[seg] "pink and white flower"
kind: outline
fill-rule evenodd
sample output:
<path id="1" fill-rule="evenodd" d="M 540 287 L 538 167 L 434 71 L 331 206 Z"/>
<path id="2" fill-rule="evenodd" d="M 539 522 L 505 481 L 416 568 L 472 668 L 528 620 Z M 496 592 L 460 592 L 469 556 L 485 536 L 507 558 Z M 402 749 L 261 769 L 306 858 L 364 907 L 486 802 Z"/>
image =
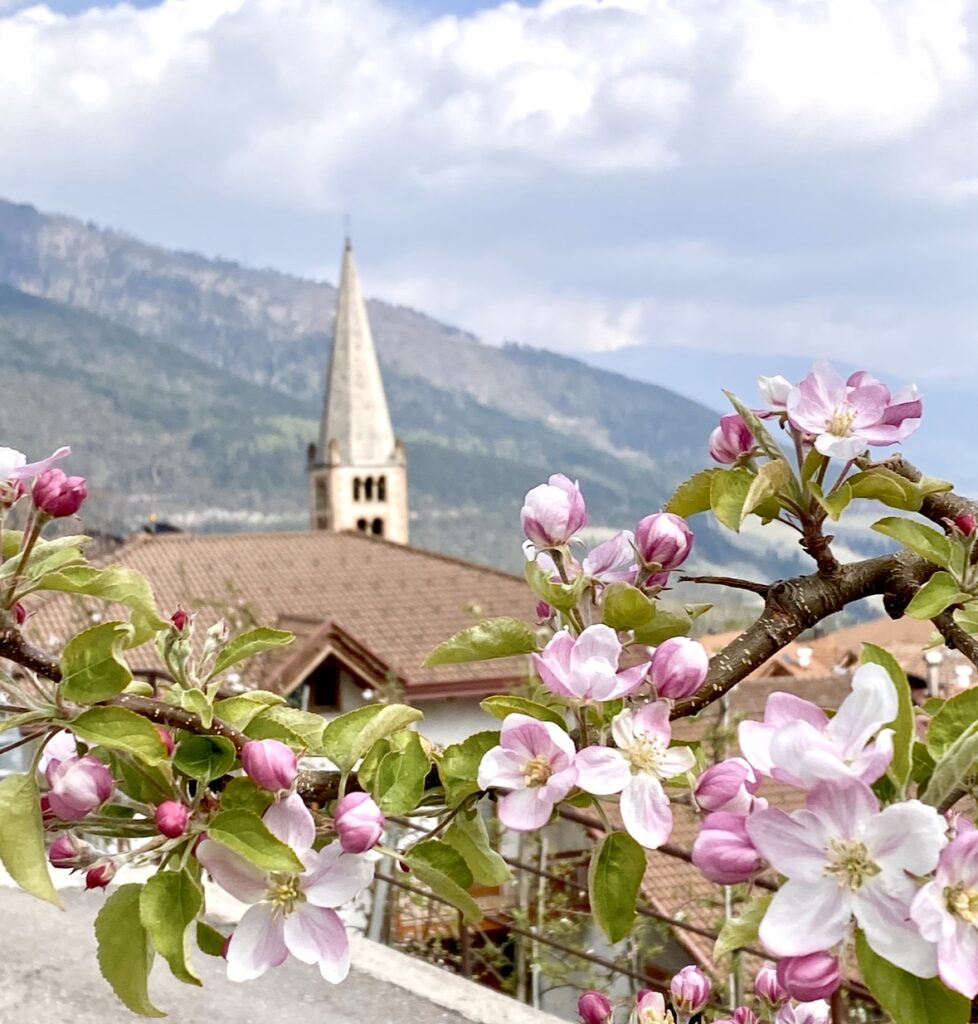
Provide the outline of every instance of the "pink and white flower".
<path id="1" fill-rule="evenodd" d="M 48 470 L 54 462 L 70 454 L 70 447 L 62 446 L 46 458 L 33 463 L 28 463 L 24 453 L 8 447 L 0 447 L 0 481 L 23 480 L 28 480 Z"/>
<path id="2" fill-rule="evenodd" d="M 627 530 L 616 533 L 613 537 L 590 550 L 583 560 L 582 565 L 583 573 L 601 583 L 609 583 L 621 581 L 634 583 L 638 572 L 633 533 Z"/>
<path id="3" fill-rule="evenodd" d="M 335 984 L 345 979 L 350 967 L 349 941 L 343 923 L 334 909 L 352 900 L 371 883 L 374 866 L 365 858 L 344 852 L 336 842 L 317 852 L 311 848 L 316 835 L 313 817 L 297 794 L 273 802 L 262 818 L 270 832 L 293 849 L 305 867 L 301 872 L 265 872 L 213 840 L 205 839 L 198 846 L 196 856 L 218 885 L 240 901 L 251 904 L 231 937 L 226 953 L 228 980 L 248 981 L 283 963 L 290 953 L 305 964 L 318 964 L 322 977 Z"/>
<path id="4" fill-rule="evenodd" d="M 754 806 L 756 793 L 760 786 L 760 780 L 749 763 L 743 758 L 735 757 L 723 760 L 707 768 L 699 777 L 694 792 L 699 807 L 709 812 L 726 812 L 745 816 Z"/>
<path id="5" fill-rule="evenodd" d="M 585 791 L 598 796 L 620 793 L 620 807 L 623 824 L 630 835 L 645 848 L 656 849 L 667 840 L 672 830 L 672 811 L 661 781 L 689 772 L 695 766 L 695 756 L 688 747 L 669 748 L 671 734 L 669 703 L 658 701 L 636 710 L 625 709 L 613 718 L 611 730 L 617 749 L 595 746 L 587 747 L 577 755 L 578 784 Z"/>
<path id="6" fill-rule="evenodd" d="M 634 1007 L 629 1017 L 629 1024 L 672 1024 L 673 1020 L 671 1013 L 667 1010 L 665 999 L 662 993 L 644 989 L 637 993 Z"/>
<path id="7" fill-rule="evenodd" d="M 780 1009 L 775 1018 L 775 1024 L 829 1024 L 831 1011 L 828 1003 L 822 1000 L 808 1002 L 787 1004 Z"/>
<path id="8" fill-rule="evenodd" d="M 506 827 L 518 831 L 531 831 L 543 827 L 549 820 L 555 805 L 566 797 L 577 782 L 574 744 L 566 732 L 554 723 L 543 722 L 523 714 L 510 714 L 504 720 L 500 734 L 500 744 L 486 752 L 480 764 L 477 780 L 481 789 L 499 788 L 511 791 L 499 800 L 499 818 Z"/>
<path id="9" fill-rule="evenodd" d="M 814 437 L 815 447 L 821 454 L 846 460 L 854 459 L 869 446 L 883 446 L 897 443 L 909 437 L 919 424 L 919 399 L 914 395 L 900 395 L 900 402 L 894 402 L 885 385 L 866 374 L 856 374 L 847 382 L 831 366 L 823 362 L 815 365 L 807 377 L 789 393 L 786 404 L 790 422 L 797 430 Z"/>
<path id="10" fill-rule="evenodd" d="M 774 411 L 781 412 L 785 410 L 788 397 L 793 387 L 792 383 L 780 374 L 772 376 L 759 376 L 757 380 L 759 390 L 764 401 Z"/>
<path id="11" fill-rule="evenodd" d="M 942 852 L 934 880 L 923 886 L 914 899 L 911 909 L 911 917 L 924 938 L 936 944 L 939 976 L 946 985 L 973 1000 L 978 993 L 978 831 L 970 830 L 959 833 Z"/>
<path id="12" fill-rule="evenodd" d="M 878 800 L 866 784 L 849 779 L 823 782 L 809 792 L 805 808 L 789 814 L 774 807 L 754 812 L 745 820 L 746 831 L 757 850 L 788 881 L 777 891 L 758 929 L 761 941 L 774 955 L 798 957 L 826 950 L 845 939 L 852 917 L 863 930 L 870 947 L 883 958 L 922 978 L 937 974 L 936 948 L 910 922 L 910 905 L 918 889 L 911 875 L 925 875 L 935 868 L 946 841 L 946 822 L 936 810 L 915 800 L 896 803 L 880 811 Z"/>
<path id="13" fill-rule="evenodd" d="M 749 428 L 738 412 L 721 416 L 719 424 L 710 435 L 708 445 L 709 453 L 714 460 L 721 464 L 732 464 L 752 450 L 755 445 L 755 440 Z"/>
<path id="14" fill-rule="evenodd" d="M 631 693 L 640 686 L 649 667 L 649 662 L 644 662 L 632 668 L 618 671 L 618 664 L 622 649 L 617 633 L 606 625 L 598 624 L 586 628 L 576 639 L 565 629 L 556 633 L 547 644 L 543 652 L 532 656 L 537 671 L 545 686 L 556 695 L 583 702 L 611 700 Z"/>
<path id="15" fill-rule="evenodd" d="M 547 484 L 540 485 L 527 492 L 521 512 L 521 524 L 526 536 L 536 547 L 544 549 L 562 547 L 587 523 L 586 506 L 578 483 L 561 474 L 553 474 Z"/>
<path id="16" fill-rule="evenodd" d="M 896 719 L 898 704 L 896 688 L 888 673 L 879 665 L 868 663 L 860 667 L 853 676 L 852 689 L 832 719 L 813 703 L 786 693 L 772 693 L 766 704 L 763 722 L 743 721 L 737 732 L 741 751 L 755 771 L 789 785 L 807 789 L 823 780 L 848 777 L 871 783 L 881 777 L 892 759 L 892 730 L 880 728 Z"/>
<path id="17" fill-rule="evenodd" d="M 50 789 L 47 795 L 48 805 L 55 815 L 64 820 L 80 820 L 97 809 L 108 800 L 114 790 L 115 782 L 111 772 L 99 759 L 92 755 L 82 757 L 74 756 L 49 763 L 45 772 Z"/>

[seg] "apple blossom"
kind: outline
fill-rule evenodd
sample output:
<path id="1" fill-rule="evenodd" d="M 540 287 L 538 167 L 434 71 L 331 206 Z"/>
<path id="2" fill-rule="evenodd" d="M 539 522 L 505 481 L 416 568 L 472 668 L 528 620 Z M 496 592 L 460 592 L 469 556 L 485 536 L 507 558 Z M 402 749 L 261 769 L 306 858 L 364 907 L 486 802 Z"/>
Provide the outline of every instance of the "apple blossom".
<path id="1" fill-rule="evenodd" d="M 278 740 L 271 739 L 251 740 L 244 744 L 240 754 L 242 766 L 247 775 L 260 787 L 274 792 L 290 788 L 295 782 L 298 771 L 297 757 L 290 747 Z"/>
<path id="2" fill-rule="evenodd" d="M 50 468 L 54 462 L 70 454 L 71 448 L 63 445 L 46 458 L 33 463 L 27 463 L 27 459 L 25 454 L 9 447 L 0 447 L 0 480 L 27 480 L 44 472 Z"/>
<path id="3" fill-rule="evenodd" d="M 954 524 L 963 536 L 968 537 L 972 536 L 978 529 L 978 518 L 974 515 L 965 513 L 957 516 L 954 520 Z"/>
<path id="4" fill-rule="evenodd" d="M 334 811 L 334 827 L 343 850 L 348 853 L 364 853 L 376 846 L 382 837 L 385 826 L 385 817 L 368 793 L 356 792 L 346 795 L 337 805 Z"/>
<path id="5" fill-rule="evenodd" d="M 709 812 L 724 811 L 744 816 L 751 810 L 760 782 L 750 764 L 743 758 L 735 757 L 723 760 L 709 767 L 699 776 L 694 792 L 695 799 L 700 808 Z"/>
<path id="6" fill-rule="evenodd" d="M 946 985 L 973 1000 L 978 994 L 978 830 L 961 831 L 942 852 L 934 879 L 923 886 L 914 898 L 911 908 L 911 917 L 924 938 L 936 944 L 938 972 L 941 979 Z"/>
<path id="7" fill-rule="evenodd" d="M 577 782 L 574 744 L 566 732 L 554 723 L 541 721 L 522 714 L 510 714 L 504 720 L 500 734 L 500 744 L 486 752 L 480 763 L 477 782 L 481 789 L 499 788 L 509 790 L 499 801 L 499 818 L 506 827 L 518 831 L 531 831 L 543 827 L 549 819 L 556 803 L 564 799 Z"/>
<path id="8" fill-rule="evenodd" d="M 684 519 L 669 512 L 658 512 L 645 517 L 638 523 L 635 532 L 635 542 L 638 553 L 645 563 L 657 563 L 662 570 L 667 572 L 677 568 L 685 561 L 691 550 L 694 538 L 692 532 Z"/>
<path id="9" fill-rule="evenodd" d="M 680 970 L 671 980 L 670 989 L 676 1009 L 685 1015 L 693 1015 L 699 1012 L 708 1002 L 711 991 L 711 983 L 701 969 L 693 965 L 688 965 Z"/>
<path id="10" fill-rule="evenodd" d="M 161 803 L 156 809 L 154 819 L 157 827 L 161 834 L 170 838 L 178 838 L 185 833 L 190 813 L 188 807 L 179 801 L 169 800 Z"/>
<path id="11" fill-rule="evenodd" d="M 578 1000 L 577 1009 L 581 1024 L 609 1024 L 612 1018 L 613 1010 L 613 1005 L 606 995 L 597 991 L 590 990 L 583 993 Z"/>
<path id="12" fill-rule="evenodd" d="M 85 877 L 85 889 L 88 890 L 99 888 L 103 889 L 107 887 L 115 876 L 117 872 L 117 867 L 110 859 L 96 864 L 87 871 Z"/>
<path id="13" fill-rule="evenodd" d="M 687 637 L 680 636 L 667 639 L 656 648 L 651 658 L 650 677 L 656 696 L 673 700 L 682 700 L 697 692 L 704 682 L 709 671 L 709 656 L 702 644 Z"/>
<path id="14" fill-rule="evenodd" d="M 76 514 L 87 496 L 87 487 L 85 478 L 80 476 L 68 476 L 59 468 L 50 468 L 41 473 L 34 482 L 32 493 L 32 499 L 38 510 L 53 518 L 62 518 Z"/>
<path id="15" fill-rule="evenodd" d="M 101 806 L 112 794 L 115 783 L 111 772 L 97 757 L 87 755 L 83 757 L 72 756 L 63 760 L 50 762 L 45 773 L 51 790 L 46 794 L 51 812 L 63 820 L 80 820 Z"/>
<path id="16" fill-rule="evenodd" d="M 753 1009 L 745 1006 L 740 1006 L 733 1011 L 732 1020 L 732 1024 L 760 1024 L 760 1019 Z"/>
<path id="17" fill-rule="evenodd" d="M 554 548 L 564 546 L 587 522 L 586 506 L 578 484 L 562 474 L 553 474 L 547 484 L 540 485 L 527 492 L 521 512 L 521 522 L 525 535 L 538 548 Z"/>
<path id="18" fill-rule="evenodd" d="M 673 1024 L 674 1019 L 671 1013 L 666 1007 L 666 1002 L 664 997 L 661 993 L 645 989 L 639 991 L 636 995 L 635 1005 L 629 1018 L 629 1024 Z"/>
<path id="19" fill-rule="evenodd" d="M 831 1011 L 828 1003 L 823 1000 L 806 1002 L 784 1005 L 778 1012 L 775 1018 L 775 1024 L 829 1024 Z"/>
<path id="20" fill-rule="evenodd" d="M 179 606 L 170 617 L 170 621 L 176 631 L 182 633 L 186 630 L 191 618 L 190 614 Z"/>
<path id="21" fill-rule="evenodd" d="M 917 889 L 911 875 L 924 875 L 934 869 L 946 841 L 944 820 L 936 810 L 913 799 L 881 809 L 870 787 L 854 779 L 838 779 L 821 783 L 808 793 L 805 809 L 788 814 L 775 807 L 754 812 L 745 820 L 746 831 L 758 852 L 787 880 L 773 897 L 759 928 L 760 941 L 775 955 L 797 957 L 826 950 L 844 939 L 854 916 L 872 949 L 879 955 L 919 977 L 931 977 L 938 971 L 934 945 L 922 938 L 909 919 L 910 905 Z"/>
<path id="22" fill-rule="evenodd" d="M 595 746 L 588 747 L 577 754 L 578 785 L 587 792 L 597 796 L 619 793 L 622 822 L 630 835 L 643 846 L 654 850 L 667 840 L 672 830 L 672 813 L 661 780 L 675 777 L 691 770 L 695 764 L 695 756 L 688 747 L 670 748 L 671 731 L 668 702 L 658 701 L 635 710 L 626 708 L 613 718 L 611 730 L 617 749 Z"/>
<path id="23" fill-rule="evenodd" d="M 556 695 L 580 701 L 607 701 L 629 694 L 641 685 L 648 669 L 648 661 L 618 672 L 618 664 L 622 649 L 617 633 L 607 625 L 597 624 L 587 627 L 576 639 L 565 629 L 557 632 L 550 640 L 542 653 L 533 655 L 533 662 L 544 685 Z"/>
<path id="24" fill-rule="evenodd" d="M 777 969 L 773 964 L 766 964 L 760 968 L 755 978 L 754 985 L 754 992 L 771 1007 L 776 1007 L 789 998 L 789 993 L 779 979 Z"/>
<path id="25" fill-rule="evenodd" d="M 59 868 L 78 868 L 86 858 L 85 855 L 92 849 L 89 845 L 69 834 L 65 833 L 58 837 L 51 845 L 48 850 L 48 859 L 52 866 Z"/>
<path id="26" fill-rule="evenodd" d="M 783 412 L 785 410 L 788 397 L 793 387 L 790 381 L 781 375 L 759 376 L 757 382 L 762 398 L 772 410 Z"/>
<path id="27" fill-rule="evenodd" d="M 609 583 L 619 581 L 634 583 L 638 572 L 634 542 L 634 536 L 631 531 L 619 531 L 608 540 L 592 548 L 582 561 L 582 569 L 585 574 L 601 583 Z"/>
<path id="28" fill-rule="evenodd" d="M 763 868 L 763 861 L 747 833 L 745 816 L 726 812 L 716 812 L 705 816 L 692 849 L 691 858 L 693 864 L 706 878 L 719 884 L 728 885 L 745 882 Z"/>
<path id="29" fill-rule="evenodd" d="M 777 978 L 792 998 L 805 1003 L 829 998 L 841 985 L 841 974 L 838 959 L 827 952 L 819 951 L 803 956 L 782 958 L 777 965 Z"/>
<path id="30" fill-rule="evenodd" d="M 272 803 L 262 818 L 270 832 L 295 851 L 305 867 L 301 872 L 265 872 L 210 838 L 201 842 L 195 855 L 219 886 L 241 901 L 250 904 L 227 945 L 227 977 L 233 981 L 247 981 L 261 976 L 268 968 L 280 965 L 290 953 L 305 964 L 317 964 L 324 979 L 337 984 L 347 976 L 350 964 L 349 942 L 344 925 L 334 909 L 358 896 L 371 882 L 374 868 L 366 858 L 343 852 L 337 842 L 317 851 L 312 848 L 315 837 L 315 822 L 299 795 L 291 794 Z"/>
<path id="31" fill-rule="evenodd" d="M 60 730 L 46 743 L 38 761 L 38 769 L 45 773 L 51 764 L 77 756 L 78 752 L 76 737 L 69 730 Z"/>
<path id="32" fill-rule="evenodd" d="M 708 444 L 710 456 L 718 463 L 727 465 L 735 463 L 738 459 L 750 452 L 755 447 L 755 440 L 749 428 L 738 412 L 721 416 L 719 424 L 710 435 Z"/>
<path id="33" fill-rule="evenodd" d="M 755 771 L 789 785 L 808 788 L 825 779 L 848 777 L 872 783 L 883 775 L 892 758 L 892 730 L 880 728 L 896 719 L 898 704 L 896 688 L 887 672 L 879 665 L 868 663 L 861 666 L 853 676 L 851 693 L 845 698 L 832 720 L 813 703 L 786 693 L 772 693 L 766 704 L 763 723 L 747 720 L 739 725 L 738 736 L 741 751 Z"/>
<path id="34" fill-rule="evenodd" d="M 165 745 L 168 757 L 173 755 L 175 747 L 175 742 L 171 733 L 168 729 L 162 726 L 156 726 L 156 731 Z"/>

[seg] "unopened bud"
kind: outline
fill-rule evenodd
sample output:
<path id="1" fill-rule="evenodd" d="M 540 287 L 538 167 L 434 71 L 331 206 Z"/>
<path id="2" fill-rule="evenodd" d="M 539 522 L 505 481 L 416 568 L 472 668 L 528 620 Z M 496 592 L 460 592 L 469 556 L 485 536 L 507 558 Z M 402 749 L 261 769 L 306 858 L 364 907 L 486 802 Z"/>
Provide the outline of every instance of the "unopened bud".
<path id="1" fill-rule="evenodd" d="M 606 995 L 597 991 L 590 990 L 583 993 L 578 1000 L 577 1008 L 579 1017 L 582 1024 L 609 1024 L 613 1010 L 613 1005 Z"/>
<path id="2" fill-rule="evenodd" d="M 52 866 L 59 868 L 74 868 L 79 866 L 82 855 L 90 847 L 68 834 L 64 834 L 58 837 L 48 849 L 48 859 Z"/>
<path id="3" fill-rule="evenodd" d="M 376 803 L 368 794 L 360 792 L 347 794 L 338 804 L 334 813 L 334 825 L 342 849 L 348 853 L 363 853 L 373 848 L 381 839 L 385 825 L 385 818 Z"/>
<path id="4" fill-rule="evenodd" d="M 778 979 L 775 966 L 766 963 L 758 972 L 755 979 L 754 987 L 756 994 L 772 1007 L 778 1006 L 790 996 L 788 992 Z"/>
<path id="5" fill-rule="evenodd" d="M 829 998 L 841 985 L 841 975 L 838 960 L 827 952 L 817 952 L 803 956 L 782 958 L 777 965 L 777 978 L 793 999 L 808 1003 Z"/>
<path id="6" fill-rule="evenodd" d="M 114 779 L 108 768 L 94 756 L 87 755 L 83 757 L 74 756 L 60 761 L 51 761 L 46 770 L 46 776 L 51 788 L 47 795 L 51 811 L 63 820 L 79 820 L 98 808 L 111 796 L 114 788 Z"/>
<path id="7" fill-rule="evenodd" d="M 679 567 L 687 559 L 693 544 L 693 534 L 685 520 L 679 516 L 666 512 L 659 512 L 645 517 L 638 524 L 635 531 L 635 544 L 638 552 L 645 563 L 658 563 L 662 570 L 670 571 Z"/>
<path id="8" fill-rule="evenodd" d="M 186 611 L 179 607 L 175 611 L 171 616 L 170 621 L 174 628 L 179 632 L 184 632 L 189 624 L 190 616 Z"/>
<path id="9" fill-rule="evenodd" d="M 61 469 L 51 468 L 42 473 L 33 484 L 32 495 L 35 506 L 52 518 L 61 518 L 76 514 L 87 496 L 87 487 L 85 478 L 78 476 L 67 476 Z"/>
<path id="10" fill-rule="evenodd" d="M 170 838 L 178 838 L 184 834 L 189 818 L 189 809 L 183 804 L 177 801 L 171 800 L 162 803 L 157 807 L 154 818 L 157 827 L 161 834 Z"/>
<path id="11" fill-rule="evenodd" d="M 12 607 L 11 612 L 15 621 L 18 626 L 23 625 L 26 619 L 27 615 L 26 609 L 21 602 L 16 602 Z"/>
<path id="12" fill-rule="evenodd" d="M 706 678 L 709 668 L 709 656 L 700 642 L 686 637 L 674 637 L 666 640 L 655 649 L 651 660 L 650 677 L 657 697 L 675 700 L 682 700 L 694 694 L 702 685 Z"/>
<path id="13" fill-rule="evenodd" d="M 965 536 L 971 537 L 978 528 L 978 519 L 975 515 L 969 514 L 962 514 L 954 518 L 954 524 L 959 531 Z"/>
<path id="14" fill-rule="evenodd" d="M 676 1008 L 688 1014 L 696 1014 L 705 1006 L 709 998 L 711 990 L 711 984 L 703 972 L 696 966 L 690 965 L 681 969 L 671 980 L 670 988 Z"/>
<path id="15" fill-rule="evenodd" d="M 168 729 L 162 726 L 155 726 L 156 730 L 164 744 L 167 750 L 168 757 L 173 755 L 175 747 L 175 743 L 172 735 Z"/>
<path id="16" fill-rule="evenodd" d="M 249 740 L 241 750 L 241 761 L 245 772 L 257 785 L 272 792 L 291 788 L 297 776 L 298 767 L 296 754 L 285 744 L 275 739 Z"/>
<path id="17" fill-rule="evenodd" d="M 113 862 L 109 861 L 105 861 L 96 865 L 89 869 L 85 876 L 85 889 L 103 888 L 107 887 L 114 877 L 117 871 Z"/>

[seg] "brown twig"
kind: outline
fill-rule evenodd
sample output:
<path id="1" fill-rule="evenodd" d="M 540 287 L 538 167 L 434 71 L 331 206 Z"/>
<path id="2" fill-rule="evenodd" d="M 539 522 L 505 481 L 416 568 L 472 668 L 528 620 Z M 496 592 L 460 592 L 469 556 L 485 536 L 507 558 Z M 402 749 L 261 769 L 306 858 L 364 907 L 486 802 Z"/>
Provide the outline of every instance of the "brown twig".
<path id="1" fill-rule="evenodd" d="M 978 668 L 978 641 L 975 636 L 969 633 L 956 623 L 951 610 L 945 610 L 931 620 L 943 637 L 948 648 L 957 650 Z"/>
<path id="2" fill-rule="evenodd" d="M 684 576 L 679 577 L 679 582 L 689 582 L 698 584 L 724 586 L 730 588 L 748 591 L 766 597 L 770 589 L 770 585 L 733 577 L 723 576 Z"/>

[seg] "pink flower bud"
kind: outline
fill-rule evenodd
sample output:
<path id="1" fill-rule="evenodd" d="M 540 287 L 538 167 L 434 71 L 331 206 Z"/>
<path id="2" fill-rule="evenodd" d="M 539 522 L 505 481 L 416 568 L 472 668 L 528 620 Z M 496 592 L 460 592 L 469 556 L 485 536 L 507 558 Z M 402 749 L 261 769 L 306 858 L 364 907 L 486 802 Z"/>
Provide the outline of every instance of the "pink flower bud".
<path id="1" fill-rule="evenodd" d="M 190 616 L 183 608 L 178 607 L 175 612 L 171 615 L 170 620 L 174 628 L 179 632 L 184 632 L 186 629 L 190 620 Z"/>
<path id="2" fill-rule="evenodd" d="M 723 464 L 731 464 L 754 448 L 754 438 L 747 425 L 738 413 L 731 413 L 721 417 L 719 424 L 709 436 L 709 453 L 716 462 Z"/>
<path id="3" fill-rule="evenodd" d="M 658 563 L 662 570 L 670 571 L 679 567 L 687 559 L 693 544 L 693 534 L 685 520 L 671 513 L 661 512 L 644 517 L 638 524 L 635 531 L 635 542 L 637 550 L 645 563 Z"/>
<path id="4" fill-rule="evenodd" d="M 334 812 L 334 825 L 342 849 L 348 853 L 363 853 L 373 848 L 381 839 L 385 825 L 385 819 L 378 806 L 368 794 L 360 792 L 347 794 L 338 804 Z"/>
<path id="5" fill-rule="evenodd" d="M 168 729 L 162 726 L 155 726 L 156 730 L 160 737 L 166 747 L 168 756 L 172 756 L 175 748 L 175 743 L 172 735 Z"/>
<path id="6" fill-rule="evenodd" d="M 24 482 L 20 479 L 0 479 L 0 508 L 5 509 L 9 509 L 22 497 L 25 492 Z"/>
<path id="7" fill-rule="evenodd" d="M 734 757 L 722 761 L 708 768 L 700 776 L 695 787 L 695 797 L 700 807 L 708 812 L 723 811 L 740 815 L 747 814 L 751 809 L 753 797 L 760 785 L 760 781 L 756 776 L 752 767 L 744 758 Z"/>
<path id="8" fill-rule="evenodd" d="M 47 796 L 50 809 L 59 818 L 66 820 L 79 820 L 98 808 L 111 796 L 114 788 L 113 776 L 107 767 L 94 756 L 88 755 L 82 757 L 75 756 L 59 761 L 51 761 L 46 770 L 46 777 L 51 788 Z"/>
<path id="9" fill-rule="evenodd" d="M 670 988 L 676 1008 L 688 1014 L 696 1014 L 705 1006 L 709 998 L 711 990 L 710 982 L 702 971 L 696 966 L 690 965 L 681 969 L 671 980 Z"/>
<path id="10" fill-rule="evenodd" d="M 42 473 L 33 484 L 32 495 L 35 506 L 41 511 L 53 518 L 58 518 L 74 515 L 79 509 L 87 495 L 87 488 L 85 478 L 78 476 L 68 477 L 61 469 L 51 468 Z"/>
<path id="11" fill-rule="evenodd" d="M 805 1003 L 829 998 L 841 985 L 841 975 L 837 959 L 826 952 L 817 952 L 803 956 L 782 958 L 777 965 L 777 978 L 792 998 Z"/>
<path id="12" fill-rule="evenodd" d="M 263 739 L 246 742 L 240 754 L 243 768 L 247 775 L 259 786 L 270 791 L 276 791 L 291 788 L 297 776 L 298 768 L 296 755 L 286 744 L 274 739 Z"/>
<path id="13" fill-rule="evenodd" d="M 48 859 L 52 866 L 59 868 L 73 868 L 79 866 L 81 856 L 85 850 L 89 849 L 87 845 L 67 834 L 63 834 L 54 841 L 48 850 Z"/>
<path id="14" fill-rule="evenodd" d="M 781 375 L 769 376 L 758 376 L 758 386 L 763 400 L 772 408 L 778 410 L 785 410 L 788 396 L 793 388 L 793 384 Z"/>
<path id="15" fill-rule="evenodd" d="M 581 1024 L 610 1024 L 614 1006 L 605 994 L 591 990 L 583 993 L 578 1000 L 577 1008 Z"/>
<path id="16" fill-rule="evenodd" d="M 686 637 L 674 637 L 665 641 L 656 648 L 651 659 L 650 677 L 657 696 L 661 698 L 681 700 L 694 694 L 702 685 L 706 678 L 709 668 L 709 657 L 702 644 Z"/>
<path id="17" fill-rule="evenodd" d="M 27 615 L 26 609 L 21 602 L 16 602 L 10 610 L 15 622 L 18 626 L 23 625 L 26 619 Z"/>
<path id="18" fill-rule="evenodd" d="M 806 1002 L 784 1005 L 777 1013 L 774 1024 L 829 1024 L 831 1013 L 829 1004 L 823 1000 Z"/>
<path id="19" fill-rule="evenodd" d="M 586 506 L 578 484 L 560 473 L 550 476 L 548 484 L 536 486 L 526 494 L 521 512 L 521 523 L 525 534 L 534 545 L 540 548 L 552 548 L 562 546 L 587 523 Z"/>
<path id="20" fill-rule="evenodd" d="M 705 818 L 692 850 L 692 862 L 705 877 L 719 884 L 729 885 L 747 881 L 763 867 L 763 861 L 752 844 L 746 832 L 744 816 L 723 812 L 714 812 Z"/>
<path id="21" fill-rule="evenodd" d="M 103 888 L 107 887 L 116 874 L 117 869 L 113 862 L 109 861 L 105 861 L 94 866 L 87 871 L 85 878 L 85 889 Z"/>
<path id="22" fill-rule="evenodd" d="M 770 1006 L 775 1007 L 784 1002 L 789 996 L 788 992 L 778 979 L 777 971 L 774 965 L 766 964 L 757 973 L 754 984 L 755 993 Z"/>
<path id="23" fill-rule="evenodd" d="M 541 600 L 536 603 L 536 612 L 537 618 L 541 621 L 548 621 L 553 615 L 553 608 L 548 603 Z"/>
<path id="24" fill-rule="evenodd" d="M 760 1024 L 760 1020 L 756 1013 L 751 1009 L 745 1006 L 741 1006 L 736 1008 L 733 1012 L 732 1019 L 732 1024 Z"/>
<path id="25" fill-rule="evenodd" d="M 970 514 L 961 514 L 954 519 L 954 523 L 958 530 L 965 536 L 972 536 L 978 528 L 978 518 Z"/>
<path id="26" fill-rule="evenodd" d="M 170 800 L 159 804 L 154 815 L 156 825 L 161 834 L 170 838 L 177 838 L 184 835 L 189 817 L 189 809 L 181 802 Z"/>
<path id="27" fill-rule="evenodd" d="M 646 989 L 638 991 L 636 996 L 635 1011 L 634 1015 L 639 1024 L 664 1024 L 668 1022 L 665 998 L 661 993 Z"/>

